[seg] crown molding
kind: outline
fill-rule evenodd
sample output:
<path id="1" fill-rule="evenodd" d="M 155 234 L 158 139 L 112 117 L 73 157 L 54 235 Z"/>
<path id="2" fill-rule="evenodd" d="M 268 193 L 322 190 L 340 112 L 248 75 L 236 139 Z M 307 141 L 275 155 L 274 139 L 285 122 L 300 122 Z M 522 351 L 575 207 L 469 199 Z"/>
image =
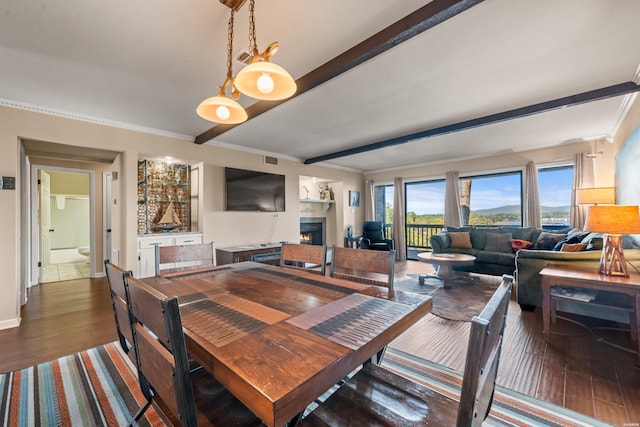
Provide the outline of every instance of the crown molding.
<path id="1" fill-rule="evenodd" d="M 38 113 L 58 117 L 85 122 L 105 126 L 133 131 L 148 134 L 193 142 L 195 138 L 192 136 L 134 124 L 125 122 L 95 117 L 51 108 L 2 98 L 0 98 L 0 106 Z"/>

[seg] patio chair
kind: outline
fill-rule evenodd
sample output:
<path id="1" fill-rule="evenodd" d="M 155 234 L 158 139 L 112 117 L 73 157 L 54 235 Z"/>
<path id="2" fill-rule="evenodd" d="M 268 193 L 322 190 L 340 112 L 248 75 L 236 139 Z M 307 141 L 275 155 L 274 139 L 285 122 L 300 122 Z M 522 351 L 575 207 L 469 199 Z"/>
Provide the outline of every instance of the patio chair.
<path id="1" fill-rule="evenodd" d="M 472 319 L 469 341 L 459 403 L 455 400 L 397 374 L 388 369 L 371 363 L 367 364 L 323 403 L 297 424 L 302 427 L 337 425 L 434 426 L 480 426 L 487 417 L 491 408 L 513 278 L 505 275 L 502 282 L 480 314 Z"/>

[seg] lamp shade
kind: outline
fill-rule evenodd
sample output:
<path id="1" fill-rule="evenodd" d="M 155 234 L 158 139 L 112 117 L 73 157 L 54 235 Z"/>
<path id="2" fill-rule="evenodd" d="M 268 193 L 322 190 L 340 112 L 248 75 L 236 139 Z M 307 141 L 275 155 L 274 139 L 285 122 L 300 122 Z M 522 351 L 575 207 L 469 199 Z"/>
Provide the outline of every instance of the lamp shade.
<path id="1" fill-rule="evenodd" d="M 243 94 L 256 99 L 273 101 L 285 99 L 290 97 L 296 92 L 297 88 L 296 82 L 288 72 L 283 68 L 270 62 L 264 61 L 258 61 L 245 66 L 236 76 L 234 82 L 236 88 Z M 258 84 L 266 80 L 267 84 Z M 272 85 L 269 80 L 273 81 Z"/>
<path id="2" fill-rule="evenodd" d="M 577 190 L 577 204 L 581 205 L 586 204 L 594 205 L 601 204 L 615 204 L 615 187 L 601 187 L 597 188 L 582 188 Z"/>
<path id="3" fill-rule="evenodd" d="M 247 120 L 248 116 L 243 107 L 237 102 L 224 96 L 217 96 L 208 98 L 201 102 L 197 108 L 197 114 L 203 118 L 210 121 L 223 124 L 236 124 L 241 123 Z"/>
<path id="4" fill-rule="evenodd" d="M 611 234 L 640 234 L 640 218 L 638 206 L 610 205 L 601 206 L 599 205 L 589 206 L 587 218 L 585 222 L 584 229 L 588 231 Z"/>

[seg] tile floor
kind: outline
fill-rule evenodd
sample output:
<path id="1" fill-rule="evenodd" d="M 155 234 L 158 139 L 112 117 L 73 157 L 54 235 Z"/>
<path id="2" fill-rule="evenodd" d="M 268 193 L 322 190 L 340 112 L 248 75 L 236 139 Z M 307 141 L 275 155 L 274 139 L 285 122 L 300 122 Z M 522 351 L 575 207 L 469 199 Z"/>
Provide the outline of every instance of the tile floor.
<path id="1" fill-rule="evenodd" d="M 51 250 L 51 264 L 43 268 L 41 283 L 45 283 L 86 278 L 90 278 L 90 266 L 88 258 L 78 253 L 76 249 Z"/>

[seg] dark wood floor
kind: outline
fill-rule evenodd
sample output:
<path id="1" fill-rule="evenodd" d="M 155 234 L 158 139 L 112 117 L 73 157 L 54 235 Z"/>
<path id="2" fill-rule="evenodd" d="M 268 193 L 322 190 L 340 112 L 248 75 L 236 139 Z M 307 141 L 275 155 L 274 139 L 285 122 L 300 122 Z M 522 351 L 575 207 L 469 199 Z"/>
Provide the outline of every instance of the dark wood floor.
<path id="1" fill-rule="evenodd" d="M 572 409 L 616 426 L 640 422 L 640 372 L 635 355 L 607 344 L 578 325 L 562 320 L 557 323 L 550 343 L 543 342 L 541 311 L 523 312 L 513 300 L 509 312 L 499 375 L 498 384 L 525 394 Z M 70 281 L 44 284 L 31 289 L 28 304 L 22 309 L 22 322 L 19 328 L 0 331 L 0 373 L 19 369 L 115 340 L 115 327 L 105 279 L 81 279 Z M 393 347 L 459 370 L 463 370 L 469 323 L 445 320 L 433 315 L 428 315 L 392 343 Z M 597 335 L 623 348 L 634 348 L 628 333 L 605 329 L 596 329 Z M 425 264 L 409 261 L 397 264 L 396 276 L 400 278 L 408 274 L 423 273 L 428 269 Z M 590 319 L 576 319 L 588 323 Z"/>

